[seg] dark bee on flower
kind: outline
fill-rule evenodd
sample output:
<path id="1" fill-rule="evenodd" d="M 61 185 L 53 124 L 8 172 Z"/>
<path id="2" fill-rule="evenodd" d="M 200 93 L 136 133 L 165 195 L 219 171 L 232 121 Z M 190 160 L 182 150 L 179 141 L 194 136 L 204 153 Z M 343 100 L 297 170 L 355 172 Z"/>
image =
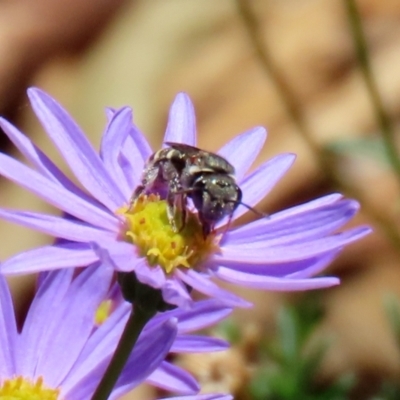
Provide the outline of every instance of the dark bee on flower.
<path id="1" fill-rule="evenodd" d="M 184 144 L 167 142 L 168 147 L 155 152 L 146 163 L 143 173 L 141 183 L 134 192 L 131 200 L 132 204 L 141 194 L 157 193 L 166 199 L 168 206 L 167 210 L 170 223 L 175 232 L 181 230 L 185 224 L 188 201 L 189 197 L 197 211 L 205 238 L 213 230 L 217 222 L 226 217 L 231 218 L 235 210 L 241 202 L 242 194 L 240 187 L 236 184 L 234 167 L 224 158 L 214 153 Z"/>

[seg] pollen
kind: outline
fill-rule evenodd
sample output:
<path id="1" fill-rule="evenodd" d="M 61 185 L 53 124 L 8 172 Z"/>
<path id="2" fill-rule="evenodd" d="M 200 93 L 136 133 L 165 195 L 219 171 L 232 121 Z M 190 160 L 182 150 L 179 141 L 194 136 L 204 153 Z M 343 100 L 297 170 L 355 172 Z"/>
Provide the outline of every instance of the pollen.
<path id="1" fill-rule="evenodd" d="M 178 232 L 174 232 L 169 222 L 167 214 L 167 204 L 165 200 L 161 200 L 158 195 L 141 195 L 132 206 L 120 210 L 118 211 L 126 217 L 125 239 L 136 245 L 140 256 L 147 258 L 149 265 L 154 266 L 158 265 L 162 267 L 167 274 L 173 273 L 176 268 L 199 268 L 204 261 L 213 253 L 218 252 L 218 237 L 213 233 L 204 238 L 203 235 L 202 227 L 196 215 L 188 210 L 186 223 L 182 229 Z"/>
<path id="2" fill-rule="evenodd" d="M 95 313 L 95 325 L 98 327 L 104 323 L 108 318 L 111 314 L 113 306 L 113 301 L 110 299 L 101 302 L 97 309 Z"/>
<path id="3" fill-rule="evenodd" d="M 62 400 L 59 396 L 60 390 L 47 388 L 43 383 L 43 378 L 39 377 L 35 382 L 19 376 L 14 378 L 5 380 L 0 382 L 0 399 L 3 400 Z"/>

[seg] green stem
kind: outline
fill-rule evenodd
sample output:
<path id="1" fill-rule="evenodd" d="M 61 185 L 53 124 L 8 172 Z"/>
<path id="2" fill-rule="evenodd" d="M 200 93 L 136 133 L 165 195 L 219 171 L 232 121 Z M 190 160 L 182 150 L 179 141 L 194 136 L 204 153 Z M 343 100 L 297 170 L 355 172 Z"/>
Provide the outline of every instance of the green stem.
<path id="1" fill-rule="evenodd" d="M 355 0 L 344 0 L 352 32 L 356 53 L 367 89 L 369 93 L 377 120 L 380 128 L 388 157 L 400 186 L 400 159 L 396 149 L 394 129 L 387 112 L 386 112 L 373 75 L 364 32 L 361 21 L 361 17 L 358 9 Z"/>
<path id="2" fill-rule="evenodd" d="M 271 57 L 269 51 L 266 50 L 266 44 L 263 42 L 259 24 L 255 14 L 253 13 L 249 0 L 236 0 L 239 13 L 242 18 L 261 64 L 266 71 L 273 79 L 274 84 L 277 88 L 280 95 L 283 100 L 283 106 L 286 107 L 286 111 L 293 122 L 302 134 L 307 137 L 310 136 L 300 105 L 294 96 L 289 85 L 277 66 L 276 66 Z"/>
<path id="3" fill-rule="evenodd" d="M 111 361 L 95 392 L 90 400 L 107 400 L 109 397 L 137 341 L 141 332 L 146 324 L 156 313 L 152 314 L 142 311 L 140 307 L 132 307 L 130 315 Z"/>
<path id="4" fill-rule="evenodd" d="M 362 203 L 363 209 L 385 233 L 387 237 L 397 249 L 400 249 L 400 236 L 393 222 L 382 216 L 380 211 L 369 205 L 363 198 L 362 193 L 352 186 L 343 181 L 336 168 L 336 156 L 330 151 L 320 146 L 316 141 L 303 116 L 301 104 L 297 99 L 279 68 L 275 64 L 264 42 L 258 21 L 255 14 L 252 10 L 250 0 L 236 0 L 238 11 L 248 33 L 252 44 L 255 50 L 261 66 L 268 76 L 271 77 L 288 115 L 293 123 L 296 127 L 304 140 L 312 151 L 321 169 L 325 176 L 332 184 L 345 192 L 350 196 L 356 198 Z M 387 129 L 382 129 L 386 136 L 393 138 L 390 129 L 390 124 L 386 114 L 382 111 L 383 119 L 385 122 L 385 127 L 389 125 L 389 135 L 387 135 Z M 391 153 L 399 165 L 398 169 L 400 178 L 400 167 L 394 146 L 389 146 Z M 350 3 L 354 0 L 346 0 Z M 388 141 L 392 144 L 393 140 Z M 381 106 L 380 110 L 384 110 Z"/>

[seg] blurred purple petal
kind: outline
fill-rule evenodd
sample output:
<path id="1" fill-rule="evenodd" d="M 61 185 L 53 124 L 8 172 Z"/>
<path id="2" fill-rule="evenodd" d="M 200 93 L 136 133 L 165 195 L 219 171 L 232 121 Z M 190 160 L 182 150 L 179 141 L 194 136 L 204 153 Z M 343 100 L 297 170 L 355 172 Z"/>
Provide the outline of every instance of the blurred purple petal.
<path id="1" fill-rule="evenodd" d="M 72 368 L 93 330 L 93 321 L 95 313 L 102 300 L 106 297 L 110 285 L 112 274 L 112 270 L 105 268 L 100 268 L 98 264 L 82 271 L 73 281 L 62 302 L 57 308 L 57 313 L 51 313 L 47 322 L 37 320 L 37 324 L 42 324 L 45 328 L 39 341 L 39 345 L 36 363 L 36 370 L 46 374 L 46 382 L 50 385 L 54 387 L 65 378 L 67 372 Z M 58 349 L 58 357 L 48 357 L 54 347 Z M 74 310 L 74 314 L 69 312 L 70 308 Z M 71 345 L 71 338 L 73 338 L 73 345 Z M 59 328 L 63 325 L 63 329 Z"/>
<path id="2" fill-rule="evenodd" d="M 234 396 L 223 394 L 197 394 L 199 395 L 188 396 L 170 397 L 162 399 L 157 399 L 160 400 L 232 400 Z"/>
<path id="3" fill-rule="evenodd" d="M 176 324 L 176 320 L 172 319 L 164 322 L 155 329 L 142 334 L 137 342 L 123 371 L 118 380 L 115 391 L 117 394 L 120 387 L 126 393 L 127 390 L 136 386 L 150 375 L 157 369 L 166 357 L 175 339 L 177 330 Z"/>
<path id="4" fill-rule="evenodd" d="M 17 328 L 14 313 L 13 301 L 6 281 L 4 277 L 0 275 L 0 361 L 0 377 L 16 375 L 16 360 L 13 351 L 16 347 L 17 342 Z"/>
<path id="5" fill-rule="evenodd" d="M 224 340 L 216 338 L 204 336 L 189 335 L 181 336 L 178 335 L 170 351 L 172 353 L 191 353 L 212 352 L 225 350 L 229 347 L 229 343 Z"/>
<path id="6" fill-rule="evenodd" d="M 36 366 L 41 357 L 46 357 L 46 353 L 42 353 L 42 348 L 45 344 L 41 338 L 48 340 L 47 336 L 50 331 L 55 318 L 59 318 L 58 308 L 67 292 L 71 283 L 73 275 L 73 269 L 64 269 L 55 274 L 48 274 L 41 285 L 30 307 L 21 333 L 19 346 L 21 356 L 17 358 L 19 362 L 18 369 L 23 375 L 36 376 Z M 59 372 L 68 373 L 61 364 Z"/>
<path id="7" fill-rule="evenodd" d="M 196 381 L 190 374 L 179 367 L 165 361 L 146 379 L 146 382 L 151 384 L 162 389 L 178 393 L 187 394 L 191 394 L 196 393 L 201 389 Z"/>

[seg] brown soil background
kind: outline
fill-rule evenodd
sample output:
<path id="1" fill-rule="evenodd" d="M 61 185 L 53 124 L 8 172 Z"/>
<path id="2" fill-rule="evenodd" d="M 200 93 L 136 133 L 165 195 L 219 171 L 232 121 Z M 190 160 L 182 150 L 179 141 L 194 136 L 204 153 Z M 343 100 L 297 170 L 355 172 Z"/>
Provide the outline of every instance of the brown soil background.
<path id="1" fill-rule="evenodd" d="M 0 4 L 0 113 L 11 119 L 55 159 L 61 162 L 31 113 L 25 94 L 26 87 L 33 85 L 43 88 L 62 102 L 98 146 L 105 121 L 103 107 L 129 105 L 134 109 L 136 121 L 156 148 L 161 144 L 168 107 L 176 93 L 183 90 L 190 94 L 196 106 L 200 147 L 215 150 L 233 136 L 255 125 L 266 126 L 270 135 L 255 165 L 281 152 L 297 153 L 296 164 L 259 208 L 269 213 L 340 189 L 326 178 L 313 153 L 288 117 L 273 81 L 260 65 L 233 0 L 198 0 L 84 1 L 20 0 Z M 371 209 L 399 233 L 399 189 L 389 165 L 369 154 L 355 153 L 350 156 L 340 157 L 336 166 L 342 181 L 357 190 L 365 207 L 351 224 L 370 223 L 374 228 L 373 234 L 345 250 L 328 271 L 342 278 L 342 286 L 324 291 L 322 298 L 328 314 L 319 333 L 334 338 L 320 375 L 330 378 L 344 371 L 356 371 L 367 394 L 384 377 L 397 377 L 400 372 L 400 356 L 383 311 L 383 299 L 389 292 L 400 296 L 400 249 L 392 245 L 381 226 L 376 224 L 367 210 Z M 262 28 L 263 38 L 272 58 L 291 87 L 314 139 L 321 147 L 346 139 L 377 137 L 379 131 L 368 95 L 358 67 L 343 2 L 331 0 L 262 0 L 251 2 Z M 362 15 L 374 71 L 384 103 L 399 134 L 400 108 L 400 2 L 396 0 L 363 0 L 358 2 Z M 239 353 L 205 359 L 199 357 L 188 361 L 210 388 L 232 390 L 245 384 L 247 374 Z M 261 330 L 269 326 L 283 295 L 243 290 L 239 292 L 256 304 L 252 312 L 237 312 L 236 317 Z M 0 255 L 3 260 L 16 252 L 48 242 L 49 238 L 0 221 Z M 50 208 L 9 182 L 0 180 L 0 206 L 45 211 Z M 31 277 L 11 278 L 18 310 L 23 309 L 31 292 Z M 141 388 L 125 399 L 150 398 L 149 388 Z M 205 372 L 217 365 L 220 372 L 214 376 Z M 14 155 L 14 150 L 5 143 L 4 149 Z"/>

